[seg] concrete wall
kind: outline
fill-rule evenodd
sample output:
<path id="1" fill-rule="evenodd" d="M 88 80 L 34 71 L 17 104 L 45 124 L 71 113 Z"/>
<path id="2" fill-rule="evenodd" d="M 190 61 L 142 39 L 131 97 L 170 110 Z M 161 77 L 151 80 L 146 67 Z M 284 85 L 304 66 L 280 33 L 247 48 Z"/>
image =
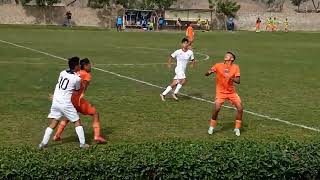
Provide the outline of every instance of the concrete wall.
<path id="1" fill-rule="evenodd" d="M 72 22 L 77 26 L 91 26 L 108 27 L 115 22 L 115 18 L 110 11 L 102 9 L 101 10 L 89 8 L 71 7 L 66 8 L 65 6 L 54 7 L 48 8 L 40 8 L 33 6 L 23 6 L 17 5 L 10 4 L 6 5 L 0 5 L 0 24 L 43 24 L 62 25 L 65 19 L 65 14 L 68 10 L 72 12 Z"/>
<path id="2" fill-rule="evenodd" d="M 80 26 L 90 26 L 109 27 L 115 25 L 115 17 L 120 12 L 119 8 L 114 8 L 110 10 L 85 8 L 81 7 L 67 7 L 63 6 L 50 8 L 41 8 L 11 4 L 0 5 L 0 24 L 47 24 L 62 25 L 64 20 L 66 11 L 70 10 L 73 14 L 72 18 L 75 25 Z M 238 17 L 235 21 L 237 29 L 246 30 L 254 30 L 256 18 L 259 17 L 263 19 L 263 26 L 267 18 L 276 16 L 282 22 L 287 16 L 289 19 L 289 25 L 291 30 L 295 30 L 320 31 L 320 13 L 297 13 L 293 11 L 287 11 L 283 13 L 274 13 L 259 11 L 248 12 L 242 10 L 238 13 Z M 216 27 L 222 25 L 221 18 L 215 18 L 213 23 Z M 281 29 L 282 23 L 280 27 Z"/>

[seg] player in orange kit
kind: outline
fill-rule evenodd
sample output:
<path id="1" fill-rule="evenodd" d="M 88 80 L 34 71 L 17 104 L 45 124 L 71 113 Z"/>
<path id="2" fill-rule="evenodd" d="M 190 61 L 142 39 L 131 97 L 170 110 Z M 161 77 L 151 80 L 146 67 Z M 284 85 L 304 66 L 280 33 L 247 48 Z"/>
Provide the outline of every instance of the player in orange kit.
<path id="1" fill-rule="evenodd" d="M 261 21 L 259 17 L 258 18 L 256 21 L 256 32 L 260 32 Z"/>
<path id="2" fill-rule="evenodd" d="M 91 80 L 91 65 L 89 59 L 85 58 L 80 61 L 80 66 L 81 70 L 77 72 L 81 79 L 81 87 L 79 91 L 80 92 L 74 92 L 71 97 L 72 103 L 78 112 L 79 112 L 84 115 L 89 115 L 93 117 L 94 140 L 99 143 L 105 143 L 106 141 L 101 135 L 99 114 L 97 112 L 95 107 L 91 105 L 88 101 L 83 98 L 86 90 Z M 63 120 L 62 120 L 54 137 L 53 138 L 54 141 L 58 141 L 61 140 L 61 135 L 65 127 L 68 123 L 69 122 L 65 119 Z"/>
<path id="3" fill-rule="evenodd" d="M 205 75 L 208 76 L 214 73 L 216 74 L 216 97 L 213 114 L 210 122 L 210 126 L 208 132 L 211 136 L 216 128 L 218 114 L 225 100 L 229 100 L 236 107 L 237 111 L 235 127 L 234 131 L 236 136 L 240 136 L 240 130 L 242 121 L 243 109 L 240 97 L 238 95 L 234 86 L 234 83 L 240 84 L 240 69 L 238 65 L 234 64 L 235 59 L 236 59 L 235 55 L 231 52 L 227 52 L 224 58 L 224 62 L 215 64 Z"/>
<path id="4" fill-rule="evenodd" d="M 188 23 L 188 26 L 186 32 L 186 37 L 187 37 L 189 41 L 189 45 L 191 49 L 191 46 L 194 40 L 194 33 L 191 23 Z"/>

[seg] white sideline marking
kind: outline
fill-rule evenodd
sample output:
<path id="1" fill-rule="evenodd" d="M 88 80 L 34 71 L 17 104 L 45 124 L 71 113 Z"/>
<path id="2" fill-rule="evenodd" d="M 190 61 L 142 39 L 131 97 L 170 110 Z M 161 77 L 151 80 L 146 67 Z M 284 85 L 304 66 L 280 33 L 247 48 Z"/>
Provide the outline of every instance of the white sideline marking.
<path id="1" fill-rule="evenodd" d="M 288 121 L 277 118 L 269 117 L 271 116 L 264 115 L 250 111 L 246 110 L 243 111 L 247 113 L 258 117 L 280 122 L 293 126 L 295 126 L 318 132 L 320 132 L 320 129 L 312 128 L 314 127 L 309 127 L 304 125 L 292 123 Z M 140 80 L 130 77 L 126 76 L 110 71 L 95 67 L 91 67 L 94 69 L 107 73 L 126 79 L 141 83 L 146 85 L 162 89 L 164 89 L 164 87 L 163 87 L 150 83 Z M 23 46 L 6 41 L 0 39 L 0 42 L 11 45 L 17 47 L 25 49 L 52 57 L 65 61 L 67 61 L 67 59 L 48 53 L 31 48 Z M 197 100 L 213 104 L 214 102 L 212 101 L 197 97 L 188 95 L 183 93 L 180 93 L 181 95 Z M 233 107 L 224 105 L 224 107 L 231 109 L 236 109 Z"/>

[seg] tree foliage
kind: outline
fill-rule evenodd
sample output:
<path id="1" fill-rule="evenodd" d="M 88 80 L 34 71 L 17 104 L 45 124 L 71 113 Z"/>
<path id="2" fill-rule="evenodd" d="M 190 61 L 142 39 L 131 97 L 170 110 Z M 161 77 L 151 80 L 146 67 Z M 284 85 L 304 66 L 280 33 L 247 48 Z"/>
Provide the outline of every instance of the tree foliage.
<path id="1" fill-rule="evenodd" d="M 217 13 L 219 13 L 223 14 L 228 17 L 235 17 L 236 15 L 236 14 L 240 8 L 240 5 L 236 4 L 238 3 L 232 0 L 218 0 L 216 4 L 216 6 L 217 10 L 216 8 Z"/>
<path id="2" fill-rule="evenodd" d="M 301 4 L 302 3 L 307 1 L 305 0 L 291 0 L 291 3 L 295 6 L 297 6 L 298 10 L 298 12 Z"/>
<path id="3" fill-rule="evenodd" d="M 116 3 L 121 5 L 125 8 L 136 9 L 134 8 L 143 9 L 159 9 L 163 10 L 168 8 L 178 0 L 117 0 Z"/>

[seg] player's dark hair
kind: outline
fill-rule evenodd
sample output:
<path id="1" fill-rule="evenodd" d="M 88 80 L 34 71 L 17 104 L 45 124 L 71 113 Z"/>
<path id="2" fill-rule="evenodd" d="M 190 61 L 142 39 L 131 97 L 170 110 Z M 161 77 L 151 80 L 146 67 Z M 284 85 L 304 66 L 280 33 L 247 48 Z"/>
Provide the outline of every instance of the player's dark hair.
<path id="1" fill-rule="evenodd" d="M 80 64 L 79 63 L 80 58 L 78 57 L 72 57 L 68 59 L 68 63 L 70 70 L 75 70 L 75 67 Z"/>
<path id="2" fill-rule="evenodd" d="M 187 38 L 183 38 L 181 42 L 184 43 L 185 42 L 189 43 L 189 40 Z"/>
<path id="3" fill-rule="evenodd" d="M 90 64 L 90 60 L 87 58 L 83 58 L 85 59 L 80 60 L 80 68 L 83 69 L 84 69 L 84 65 Z"/>
<path id="4" fill-rule="evenodd" d="M 234 60 L 236 60 L 236 58 L 235 54 L 229 51 L 228 50 L 227 54 L 231 54 L 232 55 Z"/>

